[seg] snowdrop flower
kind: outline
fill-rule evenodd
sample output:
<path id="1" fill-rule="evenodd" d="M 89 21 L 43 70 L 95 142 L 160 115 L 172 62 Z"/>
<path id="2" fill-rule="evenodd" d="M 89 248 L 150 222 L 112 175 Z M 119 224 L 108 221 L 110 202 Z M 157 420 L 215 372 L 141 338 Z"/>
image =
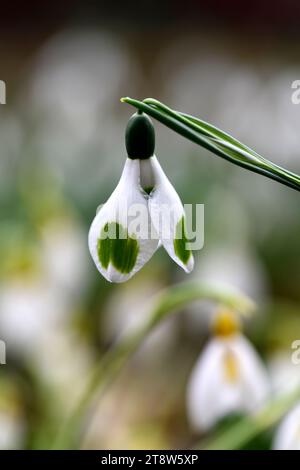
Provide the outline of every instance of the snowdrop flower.
<path id="1" fill-rule="evenodd" d="M 174 261 L 187 272 L 192 271 L 194 262 L 192 254 L 188 246 L 185 228 L 185 215 L 183 206 L 178 195 L 163 171 L 154 153 L 155 137 L 153 125 L 149 117 L 138 111 L 129 121 L 126 131 L 126 146 L 128 155 L 121 178 L 116 188 L 106 203 L 101 207 L 92 223 L 89 234 L 89 247 L 91 255 L 100 273 L 110 282 L 123 282 L 131 278 L 151 257 L 161 243 Z"/>
<path id="2" fill-rule="evenodd" d="M 187 403 L 188 413 L 192 426 L 197 430 L 207 431 L 219 420 L 229 414 L 235 412 L 251 413 L 256 411 L 268 394 L 269 386 L 266 372 L 259 358 L 249 342 L 239 331 L 239 325 L 236 317 L 231 312 L 223 311 L 217 315 L 214 326 L 214 337 L 209 343 L 200 357 L 192 373 L 187 390 Z"/>
<path id="3" fill-rule="evenodd" d="M 300 403 L 290 411 L 283 420 L 280 425 L 275 436 L 274 445 L 274 450 L 300 450 Z"/>

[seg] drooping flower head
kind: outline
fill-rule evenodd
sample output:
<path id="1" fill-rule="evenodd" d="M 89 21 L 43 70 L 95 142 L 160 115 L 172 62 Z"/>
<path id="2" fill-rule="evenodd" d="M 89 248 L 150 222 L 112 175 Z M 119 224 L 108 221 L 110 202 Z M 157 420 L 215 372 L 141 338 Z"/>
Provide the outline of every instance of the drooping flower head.
<path id="1" fill-rule="evenodd" d="M 161 243 L 173 260 L 187 272 L 192 271 L 194 263 L 193 256 L 189 248 L 186 233 L 185 211 L 178 195 L 162 169 L 154 153 L 155 145 L 155 135 L 153 125 L 149 117 L 139 111 L 130 118 L 126 131 L 126 147 L 128 156 L 118 185 L 108 200 L 97 213 L 92 223 L 89 234 L 89 247 L 91 255 L 100 273 L 110 282 L 123 282 L 131 278 L 152 256 Z"/>
<path id="2" fill-rule="evenodd" d="M 267 396 L 269 391 L 269 385 L 266 372 L 258 356 L 250 343 L 240 332 L 240 325 L 237 318 L 231 311 L 221 311 L 217 316 L 213 328 L 214 337 L 205 348 L 194 368 L 187 388 L 187 405 L 190 421 L 195 429 L 205 431 L 209 429 L 222 418 L 231 413 L 250 413 L 255 412 Z"/>

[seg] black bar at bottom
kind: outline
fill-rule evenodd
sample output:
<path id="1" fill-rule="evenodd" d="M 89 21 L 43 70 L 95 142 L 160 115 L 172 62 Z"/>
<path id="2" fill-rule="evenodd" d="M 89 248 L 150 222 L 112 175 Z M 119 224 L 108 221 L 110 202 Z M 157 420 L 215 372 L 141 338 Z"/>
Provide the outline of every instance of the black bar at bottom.
<path id="1" fill-rule="evenodd" d="M 136 468 L 147 465 L 150 466 L 156 465 L 169 466 L 181 465 L 182 467 L 201 466 L 205 469 L 207 465 L 218 465 L 223 466 L 227 464 L 232 468 L 248 467 L 253 469 L 253 464 L 260 463 L 269 463 L 273 461 L 277 464 L 281 464 L 286 465 L 288 458 L 293 457 L 292 452 L 266 451 L 185 451 L 187 450 L 165 451 L 129 451 L 125 450 L 111 451 L 107 450 L 79 451 L 31 451 L 0 451 L 0 465 L 2 469 L 5 463 L 20 465 L 20 468 L 27 464 L 32 466 L 35 464 L 40 465 L 46 462 L 48 464 L 70 464 L 81 468 L 96 468 L 120 465 L 126 468 Z"/>

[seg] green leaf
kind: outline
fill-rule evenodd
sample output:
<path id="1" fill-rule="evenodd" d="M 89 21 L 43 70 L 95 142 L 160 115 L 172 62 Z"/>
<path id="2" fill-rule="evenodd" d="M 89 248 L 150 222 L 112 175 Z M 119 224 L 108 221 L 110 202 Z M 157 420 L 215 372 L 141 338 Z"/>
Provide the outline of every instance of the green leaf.
<path id="1" fill-rule="evenodd" d="M 233 137 L 214 126 L 193 116 L 173 110 L 157 100 L 150 98 L 145 99 L 143 102 L 127 97 L 120 100 L 125 102 L 148 114 L 179 134 L 191 141 L 203 147 L 217 155 L 239 166 L 272 179 L 296 190 L 300 192 L 300 176 L 271 162 Z"/>
<path id="2" fill-rule="evenodd" d="M 300 399 L 300 389 L 298 388 L 293 392 L 275 399 L 266 405 L 266 407 L 255 416 L 251 417 L 247 416 L 241 418 L 235 423 L 219 433 L 213 436 L 203 445 L 196 446 L 206 450 L 235 450 L 240 449 L 250 442 L 251 440 L 278 423 L 282 418 Z"/>

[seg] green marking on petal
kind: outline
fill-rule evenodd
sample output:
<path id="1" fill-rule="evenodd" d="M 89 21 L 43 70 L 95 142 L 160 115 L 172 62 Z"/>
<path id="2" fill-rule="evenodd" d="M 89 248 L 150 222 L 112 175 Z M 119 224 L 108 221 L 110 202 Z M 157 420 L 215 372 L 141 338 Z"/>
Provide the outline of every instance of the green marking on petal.
<path id="1" fill-rule="evenodd" d="M 106 270 L 108 266 L 110 259 L 110 240 L 107 238 L 105 238 L 106 234 L 108 234 L 109 226 L 108 222 L 103 228 L 101 232 L 101 236 L 97 243 L 97 247 L 98 257 L 101 264 Z"/>
<path id="2" fill-rule="evenodd" d="M 183 215 L 182 217 L 177 224 L 176 228 L 176 232 L 174 242 L 174 250 L 177 257 L 186 265 L 188 261 L 191 256 L 191 250 L 187 249 L 186 245 L 189 241 L 186 235 L 185 224 L 185 219 Z"/>
<path id="3" fill-rule="evenodd" d="M 144 187 L 143 189 L 149 196 L 151 192 L 152 192 L 154 188 L 153 186 L 147 186 L 149 187 Z"/>
<path id="4" fill-rule="evenodd" d="M 110 222 L 104 226 L 101 232 L 101 236 L 98 240 L 97 247 L 99 261 L 104 268 L 107 269 L 110 262 L 120 273 L 127 274 L 131 272 L 135 265 L 139 249 L 137 240 L 129 236 L 127 231 L 121 224 L 114 222 Z"/>

